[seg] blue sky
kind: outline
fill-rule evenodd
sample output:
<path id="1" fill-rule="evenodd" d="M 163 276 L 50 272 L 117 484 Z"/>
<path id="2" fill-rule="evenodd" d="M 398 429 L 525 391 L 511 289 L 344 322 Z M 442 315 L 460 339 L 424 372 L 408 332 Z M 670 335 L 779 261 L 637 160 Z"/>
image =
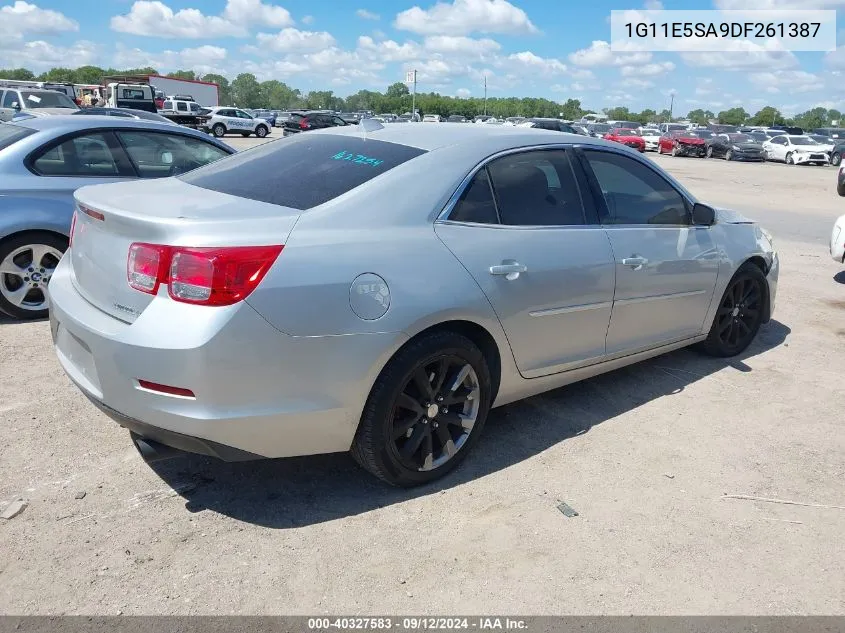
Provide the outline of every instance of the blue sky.
<path id="1" fill-rule="evenodd" d="M 845 108 L 845 47 L 830 53 L 613 53 L 609 46 L 611 9 L 680 9 L 845 8 L 845 0 L 639 0 L 627 3 L 608 0 L 389 0 L 338 0 L 334 1 L 266 0 L 0 0 L 0 67 L 24 66 L 39 71 L 55 66 L 96 65 L 122 67 L 154 66 L 163 72 L 178 69 L 220 73 L 232 78 L 241 72 L 252 72 L 261 80 L 275 78 L 301 90 L 330 89 L 343 96 L 363 88 L 383 90 L 390 83 L 403 80 L 406 68 L 418 69 L 418 90 L 463 96 L 482 96 L 485 75 L 490 96 L 532 96 L 563 100 L 574 97 L 592 109 L 622 105 L 634 110 L 668 107 L 671 92 L 675 93 L 675 112 L 681 114 L 699 107 L 717 111 L 740 105 L 753 113 L 764 105 L 774 105 L 789 115 L 818 105 Z"/>

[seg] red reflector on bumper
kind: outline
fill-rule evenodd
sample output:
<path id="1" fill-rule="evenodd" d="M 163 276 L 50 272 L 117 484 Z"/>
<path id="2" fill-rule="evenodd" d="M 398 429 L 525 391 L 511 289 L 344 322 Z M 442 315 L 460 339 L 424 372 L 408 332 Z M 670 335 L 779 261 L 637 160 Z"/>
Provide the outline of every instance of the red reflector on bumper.
<path id="1" fill-rule="evenodd" d="M 165 385 L 139 379 L 138 383 L 141 388 L 151 391 L 162 393 L 168 395 L 173 395 L 185 397 L 195 398 L 195 394 L 189 389 Z"/>

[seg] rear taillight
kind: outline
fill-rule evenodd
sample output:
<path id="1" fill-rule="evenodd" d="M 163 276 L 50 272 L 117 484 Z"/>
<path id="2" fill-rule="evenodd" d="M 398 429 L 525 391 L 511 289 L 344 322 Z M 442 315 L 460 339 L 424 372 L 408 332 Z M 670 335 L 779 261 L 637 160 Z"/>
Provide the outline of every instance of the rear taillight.
<path id="1" fill-rule="evenodd" d="M 70 248 L 72 245 L 75 230 L 77 219 L 77 211 L 74 211 L 70 228 L 68 247 Z"/>
<path id="2" fill-rule="evenodd" d="M 310 123 L 307 118 L 304 118 L 300 119 L 299 124 L 300 129 L 307 129 L 310 127 Z"/>
<path id="3" fill-rule="evenodd" d="M 160 284 L 167 284 L 170 298 L 180 302 L 214 306 L 232 305 L 246 298 L 259 284 L 282 250 L 282 245 L 264 246 L 193 248 L 134 243 L 130 248 L 127 270 L 127 274 L 130 287 L 149 294 L 157 294 Z"/>
<path id="4" fill-rule="evenodd" d="M 166 277 L 169 259 L 169 247 L 159 245 L 140 243 L 134 243 L 130 246 L 127 264 L 127 276 L 130 287 L 149 294 L 157 294 L 160 283 L 166 283 Z"/>

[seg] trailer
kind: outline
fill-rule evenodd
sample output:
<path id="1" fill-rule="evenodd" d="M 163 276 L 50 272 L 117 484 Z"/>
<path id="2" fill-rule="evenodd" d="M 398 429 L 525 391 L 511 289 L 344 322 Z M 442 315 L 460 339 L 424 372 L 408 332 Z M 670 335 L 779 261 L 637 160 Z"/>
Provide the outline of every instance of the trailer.
<path id="1" fill-rule="evenodd" d="M 156 75 L 148 75 L 147 82 L 156 89 L 162 91 L 168 98 L 178 96 L 180 100 L 185 100 L 186 95 L 190 97 L 199 105 L 207 108 L 219 106 L 218 84 L 209 82 L 173 78 Z"/>

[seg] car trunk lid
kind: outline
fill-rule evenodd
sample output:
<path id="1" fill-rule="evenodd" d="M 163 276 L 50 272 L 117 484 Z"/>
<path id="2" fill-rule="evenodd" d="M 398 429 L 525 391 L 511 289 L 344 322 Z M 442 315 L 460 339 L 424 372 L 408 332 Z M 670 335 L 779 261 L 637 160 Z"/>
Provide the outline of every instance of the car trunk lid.
<path id="1" fill-rule="evenodd" d="M 131 288 L 127 279 L 127 262 L 130 246 L 134 243 L 160 244 L 176 247 L 209 247 L 283 245 L 301 212 L 294 209 L 245 199 L 187 184 L 178 179 L 169 178 L 150 182 L 140 181 L 85 187 L 76 192 L 77 211 L 70 252 L 74 284 L 79 293 L 95 306 L 114 317 L 129 323 L 133 322 L 155 297 Z M 167 285 L 162 285 L 157 294 L 167 293 Z"/>

